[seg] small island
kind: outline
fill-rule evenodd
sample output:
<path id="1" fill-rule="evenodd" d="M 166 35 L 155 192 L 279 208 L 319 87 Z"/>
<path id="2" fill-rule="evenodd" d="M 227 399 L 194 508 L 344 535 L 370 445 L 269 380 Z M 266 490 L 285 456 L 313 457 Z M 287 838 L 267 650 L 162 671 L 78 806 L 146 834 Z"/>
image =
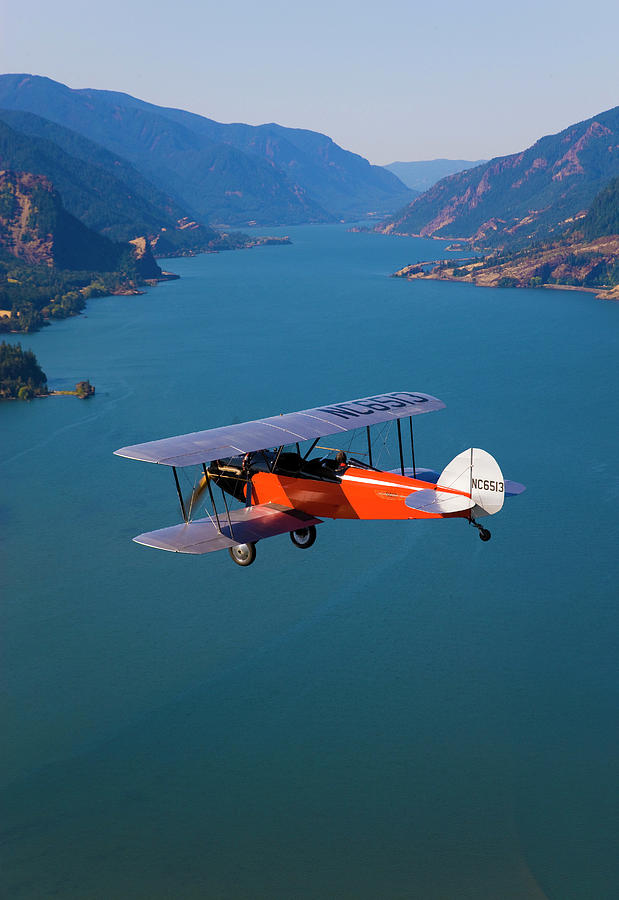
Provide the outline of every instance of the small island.
<path id="1" fill-rule="evenodd" d="M 95 391 L 95 387 L 87 380 L 76 382 L 75 390 L 71 391 L 69 390 L 53 390 L 48 392 L 47 396 L 75 396 L 81 399 L 86 399 L 89 397 L 94 395 Z"/>

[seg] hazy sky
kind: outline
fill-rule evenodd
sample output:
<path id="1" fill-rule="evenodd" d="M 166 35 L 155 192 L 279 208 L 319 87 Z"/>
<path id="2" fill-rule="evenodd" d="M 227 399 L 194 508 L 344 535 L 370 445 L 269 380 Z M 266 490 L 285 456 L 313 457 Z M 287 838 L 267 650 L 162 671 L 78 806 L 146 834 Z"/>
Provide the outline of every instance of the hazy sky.
<path id="1" fill-rule="evenodd" d="M 0 71 L 43 74 L 72 86 L 121 90 L 154 103 L 184 108 L 223 122 L 273 122 L 325 132 L 338 143 L 378 163 L 441 157 L 475 159 L 517 152 L 547 133 L 552 133 L 619 103 L 619 4 L 610 0 L 528 0 L 415 3 L 400 0 L 366 3 L 347 0 L 314 0 L 310 3 L 237 0 L 230 2 L 111 0 L 96 5 L 85 0 L 1 0 Z"/>

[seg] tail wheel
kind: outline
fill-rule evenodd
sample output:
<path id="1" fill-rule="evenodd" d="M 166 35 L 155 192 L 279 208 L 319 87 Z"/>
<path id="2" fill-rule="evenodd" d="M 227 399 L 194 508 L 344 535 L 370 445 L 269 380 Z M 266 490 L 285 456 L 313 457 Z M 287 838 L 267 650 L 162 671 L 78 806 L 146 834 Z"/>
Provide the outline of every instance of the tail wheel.
<path id="1" fill-rule="evenodd" d="M 290 532 L 290 537 L 293 544 L 300 549 L 308 549 L 313 545 L 316 539 L 316 530 L 315 526 L 311 525 L 310 526 Z"/>
<path id="2" fill-rule="evenodd" d="M 479 535 L 480 539 L 485 542 L 489 541 L 491 537 L 491 533 L 488 529 L 482 528 L 480 528 Z"/>
<path id="3" fill-rule="evenodd" d="M 255 544 L 250 542 L 251 543 L 240 544 L 229 548 L 230 556 L 237 565 L 245 567 L 251 565 L 254 561 L 256 557 L 256 551 Z"/>

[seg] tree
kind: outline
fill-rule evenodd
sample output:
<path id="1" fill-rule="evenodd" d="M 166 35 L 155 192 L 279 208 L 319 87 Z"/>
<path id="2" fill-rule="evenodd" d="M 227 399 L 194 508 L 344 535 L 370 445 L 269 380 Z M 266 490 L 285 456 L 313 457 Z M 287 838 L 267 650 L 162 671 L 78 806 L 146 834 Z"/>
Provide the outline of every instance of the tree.
<path id="1" fill-rule="evenodd" d="M 94 394 L 95 393 L 95 389 L 88 380 L 77 382 L 76 387 L 76 393 L 79 398 L 84 399 Z"/>
<path id="2" fill-rule="evenodd" d="M 30 391 L 32 396 L 38 393 L 47 393 L 47 379 L 45 374 L 39 366 L 34 353 L 30 350 L 23 350 L 20 343 L 14 344 L 3 341 L 0 345 L 0 397 L 17 398 L 21 388 L 25 387 Z"/>

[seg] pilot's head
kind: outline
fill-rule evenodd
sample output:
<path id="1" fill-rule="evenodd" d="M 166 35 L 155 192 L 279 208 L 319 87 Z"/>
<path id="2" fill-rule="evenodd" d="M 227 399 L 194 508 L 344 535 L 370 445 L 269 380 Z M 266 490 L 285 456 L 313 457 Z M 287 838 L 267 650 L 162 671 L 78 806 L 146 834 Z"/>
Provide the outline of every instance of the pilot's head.
<path id="1" fill-rule="evenodd" d="M 336 459 L 336 463 L 338 467 L 343 467 L 347 465 L 347 457 L 345 452 L 341 450 L 337 452 L 335 459 Z"/>

